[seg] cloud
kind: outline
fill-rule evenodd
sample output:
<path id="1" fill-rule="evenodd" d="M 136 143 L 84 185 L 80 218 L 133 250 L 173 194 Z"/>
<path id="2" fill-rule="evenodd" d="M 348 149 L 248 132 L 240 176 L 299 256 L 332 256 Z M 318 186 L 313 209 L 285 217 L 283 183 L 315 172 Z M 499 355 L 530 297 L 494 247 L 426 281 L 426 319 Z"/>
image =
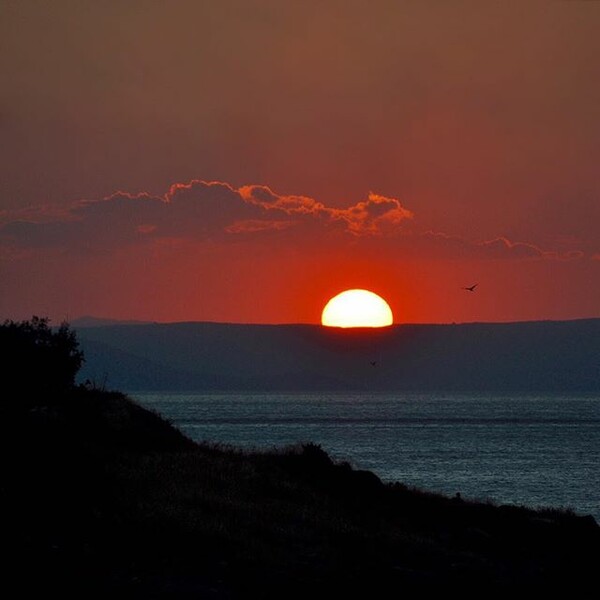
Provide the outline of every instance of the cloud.
<path id="1" fill-rule="evenodd" d="M 225 232 L 233 234 L 248 233 L 254 233 L 264 231 L 270 231 L 274 230 L 279 231 L 286 229 L 294 225 L 293 221 L 274 221 L 251 219 L 252 220 L 237 221 L 225 228 Z"/>
<path id="2" fill-rule="evenodd" d="M 411 217 L 412 213 L 401 206 L 398 200 L 370 194 L 367 200 L 344 209 L 331 208 L 308 197 L 277 195 L 266 186 L 245 186 L 237 190 L 223 182 L 193 181 L 185 184 L 173 184 L 164 197 L 118 192 L 101 200 L 86 200 L 76 203 L 68 211 L 53 212 L 47 207 L 15 214 L 12 221 L 9 214 L 4 214 L 0 234 L 3 241 L 31 247 L 57 247 L 82 250 L 105 249 L 137 242 L 142 238 L 182 237 L 193 239 L 217 238 L 227 233 L 249 233 L 267 230 L 281 230 L 296 225 L 317 224 L 321 227 L 337 228 L 351 235 L 377 235 Z"/>
<path id="3" fill-rule="evenodd" d="M 389 198 L 370 192 L 367 200 L 358 203 L 345 209 L 328 207 L 312 198 L 301 196 L 279 196 L 273 193 L 267 186 L 243 186 L 239 191 L 241 196 L 248 202 L 274 212 L 282 212 L 290 216 L 309 216 L 325 222 L 342 224 L 348 233 L 359 236 L 364 235 L 375 235 L 383 233 L 391 226 L 399 225 L 404 220 L 412 219 L 414 215 L 411 211 L 403 207 L 397 199 Z"/>
<path id="4" fill-rule="evenodd" d="M 544 257 L 545 253 L 539 248 L 533 244 L 520 242 L 513 242 L 504 237 L 499 237 L 495 239 L 479 243 L 478 245 L 485 254 L 487 258 L 496 259 L 502 258 L 508 253 L 514 258 L 539 258 Z"/>
<path id="5" fill-rule="evenodd" d="M 277 235 L 278 244 L 288 241 L 310 248 L 322 248 L 326 245 L 350 243 L 351 247 L 385 251 L 396 257 L 448 259 L 577 259 L 581 252 L 572 251 L 561 254 L 545 251 L 530 243 L 512 241 L 504 237 L 481 241 L 472 241 L 445 233 L 416 230 L 413 224 L 414 214 L 397 199 L 370 192 L 366 199 L 344 208 L 333 207 L 309 197 L 296 195 L 279 195 L 265 185 L 246 185 L 237 189 L 224 182 L 194 180 L 172 185 L 164 196 L 153 196 L 146 193 L 132 194 L 120 191 L 104 199 L 79 201 L 67 209 L 48 207 L 32 208 L 12 214 L 5 212 L 0 216 L 0 243 L 4 249 L 1 256 L 24 256 L 23 251 L 50 248 L 64 252 L 87 253 L 109 252 L 118 248 L 170 240 L 210 241 L 218 243 L 239 239 L 249 243 L 267 243 L 265 236 Z"/>
<path id="6" fill-rule="evenodd" d="M 47 220 L 48 211 L 47 207 L 41 207 L 37 213 L 30 211 L 28 220 L 22 220 L 22 215 L 17 215 L 17 219 L 5 223 L 0 229 L 0 240 L 8 244 L 33 248 L 52 248 L 68 251 L 85 252 L 97 250 L 105 251 L 130 242 L 135 242 L 151 228 L 161 222 L 165 214 L 164 201 L 145 194 L 134 195 L 118 192 L 107 198 L 97 201 L 81 201 L 72 206 L 68 212 L 58 216 L 55 220 Z"/>
<path id="7" fill-rule="evenodd" d="M 511 260 L 561 258 L 556 252 L 546 252 L 533 244 L 518 242 L 513 242 L 503 237 L 491 240 L 477 241 L 468 240 L 462 237 L 429 230 L 424 232 L 410 231 L 401 235 L 391 236 L 383 240 L 375 240 L 365 243 L 371 252 L 382 250 L 392 255 L 400 256 L 404 258 L 430 260 Z"/>

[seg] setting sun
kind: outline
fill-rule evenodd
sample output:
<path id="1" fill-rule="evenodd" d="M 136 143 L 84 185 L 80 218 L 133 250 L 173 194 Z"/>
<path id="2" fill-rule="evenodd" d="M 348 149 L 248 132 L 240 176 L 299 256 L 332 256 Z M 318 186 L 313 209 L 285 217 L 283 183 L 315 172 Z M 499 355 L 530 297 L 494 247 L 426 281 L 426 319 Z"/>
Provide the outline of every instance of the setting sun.
<path id="1" fill-rule="evenodd" d="M 393 317 L 392 312 L 387 302 L 375 293 L 362 289 L 353 289 L 344 291 L 330 299 L 323 309 L 321 321 L 323 326 L 348 328 L 355 327 L 385 327 L 393 324 Z"/>

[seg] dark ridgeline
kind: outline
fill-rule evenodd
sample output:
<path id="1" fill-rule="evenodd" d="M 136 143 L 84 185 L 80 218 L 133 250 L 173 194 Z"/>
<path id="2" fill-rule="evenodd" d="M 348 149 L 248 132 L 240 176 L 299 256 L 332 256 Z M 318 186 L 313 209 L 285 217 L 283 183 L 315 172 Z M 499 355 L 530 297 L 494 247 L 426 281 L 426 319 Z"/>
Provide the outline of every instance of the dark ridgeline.
<path id="1" fill-rule="evenodd" d="M 600 319 L 557 322 L 531 322 L 500 324 L 422 325 L 402 325 L 381 329 L 340 329 L 306 325 L 249 325 L 205 323 L 145 324 L 77 328 L 87 359 L 83 376 L 124 390 L 376 390 L 591 393 L 600 392 Z"/>
<path id="2" fill-rule="evenodd" d="M 586 586 L 595 586 L 600 546 L 600 530 L 592 517 L 579 517 L 567 512 L 482 504 L 426 493 L 397 484 L 383 484 L 374 474 L 334 461 L 315 444 L 259 453 L 193 443 L 159 416 L 140 407 L 120 393 L 98 390 L 93 384 L 73 385 L 74 369 L 82 358 L 68 326 L 52 333 L 43 320 L 30 323 L 0 325 L 0 349 L 4 357 L 15 352 L 11 370 L 3 370 L 0 430 L 3 509 L 1 527 L 5 552 L 3 582 L 6 591 L 16 584 L 19 596 L 35 593 L 98 597 L 159 598 L 230 598 L 387 597 L 389 587 L 398 595 L 434 592 L 480 598 L 568 591 L 570 597 L 586 598 Z M 328 342 L 334 346 L 340 341 L 334 335 Z"/>

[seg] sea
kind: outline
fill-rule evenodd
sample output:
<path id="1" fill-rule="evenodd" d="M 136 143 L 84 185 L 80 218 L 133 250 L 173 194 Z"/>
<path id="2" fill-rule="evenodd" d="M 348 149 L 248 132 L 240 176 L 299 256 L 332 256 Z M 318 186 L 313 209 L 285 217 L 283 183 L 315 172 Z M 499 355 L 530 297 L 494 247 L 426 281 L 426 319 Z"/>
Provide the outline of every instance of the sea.
<path id="1" fill-rule="evenodd" d="M 319 445 L 335 459 L 347 461 L 356 468 L 371 470 L 386 482 L 397 482 L 453 496 L 458 492 L 464 498 L 505 504 L 568 509 L 582 515 L 592 514 L 600 524 L 600 396 L 507 395 L 384 393 L 153 393 L 132 392 L 132 396 L 142 405 L 159 413 L 194 440 L 224 444 L 249 449 L 267 449 L 311 442 Z"/>

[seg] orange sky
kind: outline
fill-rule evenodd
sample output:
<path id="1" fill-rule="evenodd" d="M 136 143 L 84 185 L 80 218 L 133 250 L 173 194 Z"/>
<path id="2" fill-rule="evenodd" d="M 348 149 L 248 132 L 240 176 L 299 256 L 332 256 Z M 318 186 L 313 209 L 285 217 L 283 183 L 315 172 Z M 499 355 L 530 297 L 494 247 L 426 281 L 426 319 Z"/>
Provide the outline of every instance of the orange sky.
<path id="1" fill-rule="evenodd" d="M 399 322 L 454 322 L 600 317 L 600 78 L 598 74 L 600 2 L 519 3 L 355 1 L 295 2 L 226 0 L 221 2 L 23 2 L 0 7 L 0 164 L 0 317 L 26 318 L 35 312 L 59 320 L 84 315 L 164 321 L 318 322 L 324 302 L 344 288 L 365 287 L 385 296 Z M 479 282 L 475 295 L 460 289 Z"/>

